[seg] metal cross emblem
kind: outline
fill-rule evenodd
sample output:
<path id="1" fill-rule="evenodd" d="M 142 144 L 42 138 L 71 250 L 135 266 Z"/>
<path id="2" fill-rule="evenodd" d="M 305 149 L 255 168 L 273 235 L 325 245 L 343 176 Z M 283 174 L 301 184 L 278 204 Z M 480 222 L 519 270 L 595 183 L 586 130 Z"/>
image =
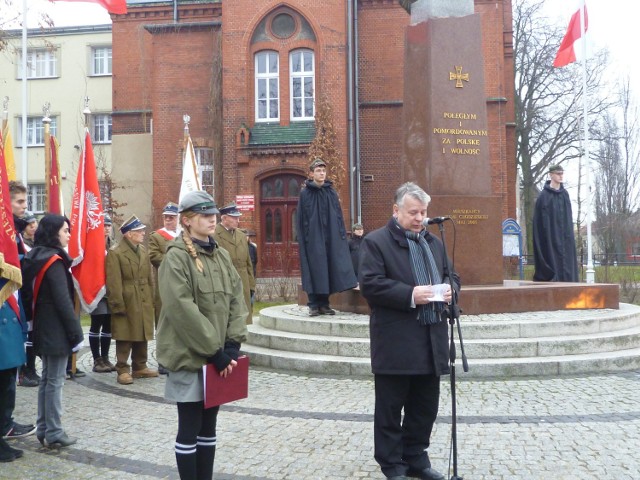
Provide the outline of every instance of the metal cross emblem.
<path id="1" fill-rule="evenodd" d="M 463 74 L 462 71 L 463 67 L 461 66 L 455 66 L 456 73 L 450 72 L 450 76 L 449 80 L 454 80 L 456 81 L 455 86 L 455 88 L 463 88 L 463 80 L 467 82 L 469 82 L 469 74 L 467 73 Z"/>

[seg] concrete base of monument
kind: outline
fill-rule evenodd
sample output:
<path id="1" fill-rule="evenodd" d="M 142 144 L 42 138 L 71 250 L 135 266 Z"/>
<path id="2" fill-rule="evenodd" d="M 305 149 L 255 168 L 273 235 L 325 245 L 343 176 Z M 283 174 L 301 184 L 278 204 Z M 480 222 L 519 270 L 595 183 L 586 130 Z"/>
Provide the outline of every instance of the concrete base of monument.
<path id="1" fill-rule="evenodd" d="M 617 309 L 582 309 L 472 315 L 463 314 L 460 319 L 470 371 L 465 373 L 459 366 L 457 378 L 502 377 L 600 373 L 640 369 L 640 306 L 621 303 Z M 252 365 L 282 370 L 334 375 L 370 375 L 369 315 L 338 311 L 334 315 L 308 316 L 308 307 L 295 304 L 264 308 L 249 327 L 248 341 L 241 348 L 250 356 Z M 458 364 L 460 361 L 460 350 L 458 346 Z"/>
<path id="2" fill-rule="evenodd" d="M 590 284 L 576 283 L 519 281 L 505 280 L 502 285 L 463 286 L 460 296 L 459 305 L 465 315 L 513 313 L 542 311 L 600 309 L 617 309 L 619 305 L 619 284 Z M 369 307 L 358 288 L 330 295 L 331 307 L 341 311 L 362 314 L 369 314 Z M 307 305 L 307 295 L 299 285 L 298 292 L 298 305 Z"/>

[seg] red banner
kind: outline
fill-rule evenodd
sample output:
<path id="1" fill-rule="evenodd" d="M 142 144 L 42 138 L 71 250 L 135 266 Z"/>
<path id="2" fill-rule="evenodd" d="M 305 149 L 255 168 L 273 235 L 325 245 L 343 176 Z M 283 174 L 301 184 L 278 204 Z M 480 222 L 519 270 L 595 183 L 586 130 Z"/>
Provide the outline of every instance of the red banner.
<path id="1" fill-rule="evenodd" d="M 86 312 L 92 312 L 106 292 L 105 281 L 105 255 L 104 218 L 92 145 L 89 131 L 85 130 L 85 146 L 81 154 L 76 183 L 73 195 L 71 215 L 71 239 L 69 245 L 69 254 L 74 261 L 71 268 L 74 283 L 82 305 Z"/>
<path id="2" fill-rule="evenodd" d="M 8 299 L 12 298 L 12 294 L 21 286 L 21 276 L 20 265 L 16 240 L 16 233 L 13 218 L 10 193 L 9 189 L 7 172 L 2 144 L 2 138 L 0 133 L 0 221 L 1 225 L 0 232 L 0 250 L 1 254 L 0 284 L 0 303 L 4 303 Z"/>

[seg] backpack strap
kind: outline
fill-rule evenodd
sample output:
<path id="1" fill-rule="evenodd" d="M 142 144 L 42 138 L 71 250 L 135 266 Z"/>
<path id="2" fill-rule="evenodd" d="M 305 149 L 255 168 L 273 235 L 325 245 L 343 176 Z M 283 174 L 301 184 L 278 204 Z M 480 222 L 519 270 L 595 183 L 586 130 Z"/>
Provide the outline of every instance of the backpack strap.
<path id="1" fill-rule="evenodd" d="M 55 254 L 49 258 L 49 259 L 38 273 L 34 281 L 33 295 L 32 304 L 32 316 L 35 320 L 36 302 L 37 298 L 40 287 L 45 274 L 49 267 L 56 261 L 62 259 L 59 255 Z"/>

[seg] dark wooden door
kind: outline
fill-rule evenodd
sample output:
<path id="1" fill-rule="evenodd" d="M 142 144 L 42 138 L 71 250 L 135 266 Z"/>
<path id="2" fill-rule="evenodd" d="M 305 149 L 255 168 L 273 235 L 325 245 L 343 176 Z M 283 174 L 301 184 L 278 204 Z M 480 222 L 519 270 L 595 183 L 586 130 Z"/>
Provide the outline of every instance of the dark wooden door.
<path id="1" fill-rule="evenodd" d="M 298 198 L 301 186 L 305 180 L 303 176 L 292 174 L 281 174 L 264 179 L 261 183 L 261 196 L 260 200 L 261 220 L 261 234 L 260 262 L 262 266 L 262 275 L 267 277 L 282 276 L 291 277 L 300 275 L 296 223 Z"/>

